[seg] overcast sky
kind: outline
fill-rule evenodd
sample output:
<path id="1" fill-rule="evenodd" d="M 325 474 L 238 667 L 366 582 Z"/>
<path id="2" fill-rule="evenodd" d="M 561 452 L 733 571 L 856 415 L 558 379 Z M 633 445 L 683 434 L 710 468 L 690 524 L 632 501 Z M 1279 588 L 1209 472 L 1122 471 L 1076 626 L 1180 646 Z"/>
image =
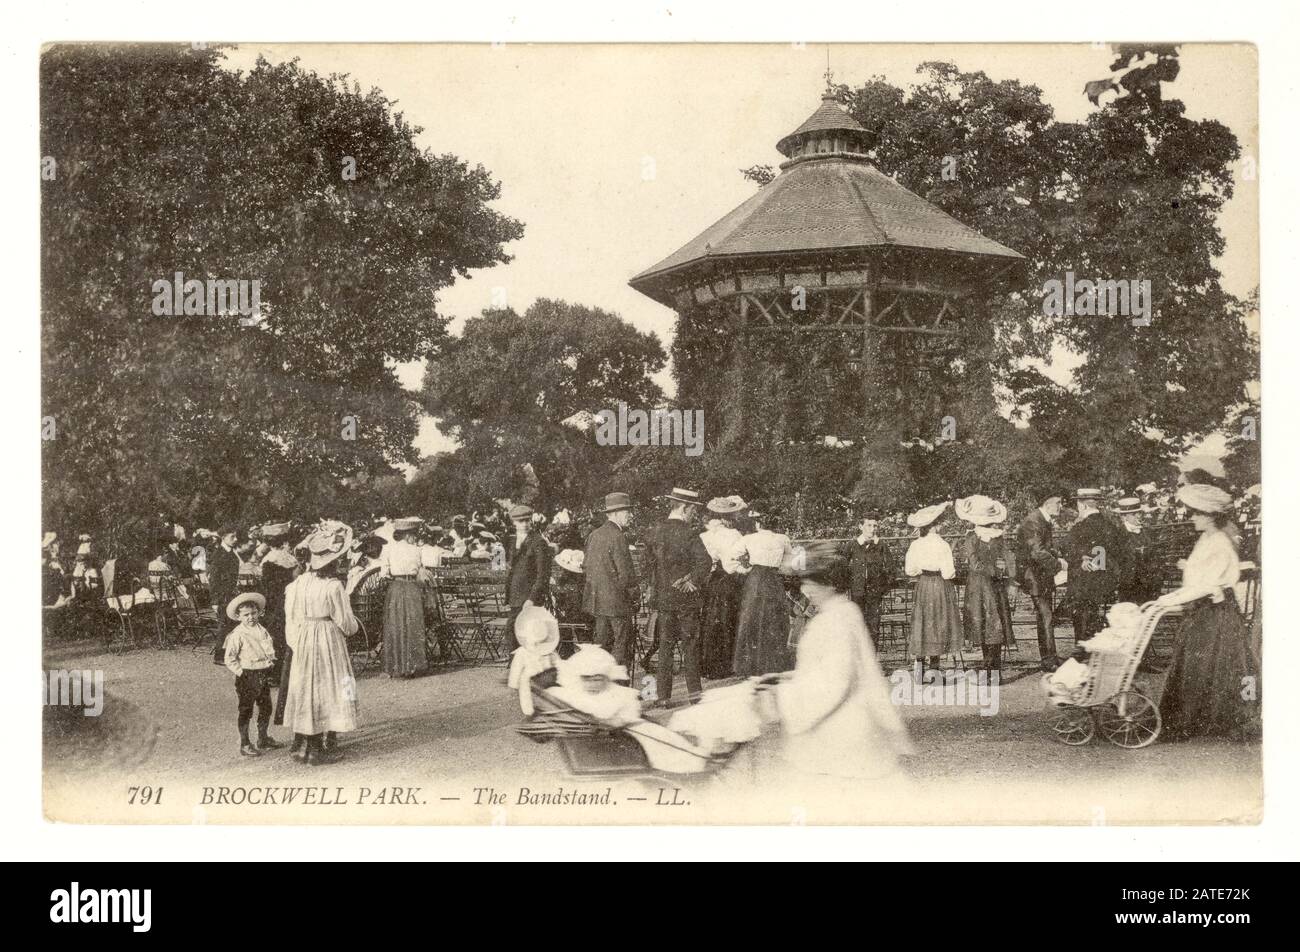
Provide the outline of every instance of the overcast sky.
<path id="1" fill-rule="evenodd" d="M 668 347 L 673 333 L 674 313 L 629 288 L 626 279 L 673 251 L 754 193 L 738 169 L 782 160 L 774 144 L 816 109 L 824 85 L 827 45 L 470 45 L 245 45 L 227 54 L 231 66 L 249 69 L 259 53 L 276 62 L 296 57 L 318 73 L 347 72 L 365 88 L 378 86 L 422 133 L 420 144 L 484 166 L 503 184 L 497 209 L 525 222 L 525 237 L 507 247 L 516 260 L 459 282 L 440 295 L 439 311 L 453 317 L 451 332 L 492 303 L 492 288 L 504 288 L 510 306 L 521 312 L 538 297 L 560 298 L 614 311 L 640 329 L 654 331 Z M 929 60 L 951 61 L 961 69 L 1038 85 L 1060 120 L 1081 120 L 1092 107 L 1081 93 L 1085 82 L 1107 76 L 1113 53 L 1102 45 L 830 45 L 835 81 L 857 85 L 876 75 L 904 88 L 916 81 L 916 65 Z M 1245 156 L 1258 156 L 1257 63 L 1252 46 L 1192 45 L 1181 48 L 1181 74 L 1165 93 L 1184 102 L 1190 119 L 1216 118 L 1235 132 Z M 1220 264 L 1227 289 L 1243 296 L 1258 284 L 1257 180 L 1244 180 L 1239 167 L 1235 195 L 1221 217 L 1228 248 Z M 416 444 L 423 454 L 452 447 L 426 419 Z M 419 386 L 422 367 L 404 364 L 399 373 L 407 387 Z M 660 381 L 670 393 L 673 385 L 666 371 Z"/>

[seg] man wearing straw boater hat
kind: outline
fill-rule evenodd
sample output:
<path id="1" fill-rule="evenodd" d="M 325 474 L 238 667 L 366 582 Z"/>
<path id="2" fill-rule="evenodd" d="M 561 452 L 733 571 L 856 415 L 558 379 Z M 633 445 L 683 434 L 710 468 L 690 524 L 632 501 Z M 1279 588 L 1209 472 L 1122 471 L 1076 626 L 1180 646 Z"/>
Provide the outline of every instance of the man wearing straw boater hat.
<path id="1" fill-rule="evenodd" d="M 1065 557 L 1069 565 L 1068 592 L 1076 644 L 1089 638 L 1104 626 L 1104 609 L 1114 599 L 1123 568 L 1127 562 L 1128 542 L 1100 510 L 1102 496 L 1099 488 L 1078 488 L 1074 497 L 1078 518 L 1067 534 Z"/>
<path id="2" fill-rule="evenodd" d="M 540 532 L 533 529 L 533 508 L 523 504 L 514 504 L 509 511 L 509 518 L 514 527 L 513 557 L 510 563 L 506 584 L 506 592 L 510 609 L 505 626 L 505 646 L 507 653 L 513 652 L 518 645 L 514 631 L 515 622 L 526 601 L 540 608 L 546 608 L 546 598 L 549 592 L 551 553 L 550 547 Z"/>
<path id="3" fill-rule="evenodd" d="M 656 684 L 659 699 L 664 702 L 670 699 L 673 687 L 674 648 L 681 642 L 684 670 L 688 693 L 698 695 L 702 689 L 700 669 L 699 619 L 702 597 L 712 566 L 712 560 L 693 522 L 703 502 L 697 492 L 675 487 L 672 492 L 659 498 L 667 501 L 671 507 L 668 516 L 647 533 L 645 570 L 652 586 L 651 606 L 659 645 Z"/>
<path id="4" fill-rule="evenodd" d="M 1157 547 L 1152 533 L 1145 531 L 1142 521 L 1143 506 L 1138 496 L 1127 496 L 1118 500 L 1115 511 L 1121 518 L 1127 541 L 1126 553 L 1127 557 L 1122 569 L 1117 599 L 1142 605 L 1159 597 L 1162 591 L 1163 571 Z"/>
<path id="5" fill-rule="evenodd" d="M 593 640 L 612 653 L 619 663 L 625 666 L 630 663 L 632 619 L 640 594 L 635 570 L 624 532 L 631 519 L 632 501 L 627 493 L 615 492 L 606 495 L 601 511 L 606 514 L 606 521 L 590 533 L 586 541 L 584 553 L 584 571 L 583 610 L 594 618 Z"/>

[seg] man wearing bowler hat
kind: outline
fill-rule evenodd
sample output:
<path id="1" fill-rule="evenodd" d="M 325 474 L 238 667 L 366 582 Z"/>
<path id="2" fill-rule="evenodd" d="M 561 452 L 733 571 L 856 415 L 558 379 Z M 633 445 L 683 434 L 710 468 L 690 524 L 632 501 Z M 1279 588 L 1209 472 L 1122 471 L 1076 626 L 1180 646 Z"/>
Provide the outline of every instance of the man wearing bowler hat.
<path id="1" fill-rule="evenodd" d="M 509 517 L 514 528 L 513 557 L 510 563 L 506 586 L 507 597 L 510 608 L 505 631 L 505 647 L 507 652 L 513 652 L 518 645 L 514 632 L 515 622 L 525 602 L 529 601 L 538 608 L 546 608 L 549 591 L 551 556 L 550 546 L 540 533 L 532 528 L 533 508 L 517 503 L 509 511 Z"/>
<path id="2" fill-rule="evenodd" d="M 606 516 L 606 521 L 590 533 L 586 541 L 584 555 L 584 569 L 583 610 L 594 618 L 593 640 L 612 653 L 620 665 L 630 665 L 632 621 L 639 595 L 637 578 L 624 532 L 631 519 L 632 502 L 627 493 L 616 492 L 606 495 L 602 510 Z"/>
<path id="3" fill-rule="evenodd" d="M 673 685 L 674 648 L 680 640 L 688 694 L 699 694 L 702 689 L 700 670 L 699 615 L 702 604 L 702 595 L 712 568 L 712 560 L 696 528 L 692 526 L 702 502 L 697 492 L 675 487 L 671 493 L 662 497 L 671 507 L 668 516 L 649 531 L 646 538 L 646 559 L 644 568 L 652 586 L 652 608 L 655 612 L 656 630 L 659 642 L 656 687 L 659 699 L 666 702 L 671 696 Z"/>

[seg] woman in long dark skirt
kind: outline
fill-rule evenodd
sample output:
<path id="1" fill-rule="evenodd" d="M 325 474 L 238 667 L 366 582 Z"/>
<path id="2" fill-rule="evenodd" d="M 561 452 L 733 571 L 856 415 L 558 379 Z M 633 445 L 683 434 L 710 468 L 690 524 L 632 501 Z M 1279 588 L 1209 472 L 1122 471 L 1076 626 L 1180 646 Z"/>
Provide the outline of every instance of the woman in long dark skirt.
<path id="1" fill-rule="evenodd" d="M 746 507 L 741 497 L 719 497 L 710 501 L 707 506 L 710 516 L 706 530 L 701 533 L 701 539 L 714 563 L 704 592 L 701 629 L 701 674 L 707 679 L 723 679 L 732 675 L 739 610 L 744 576 L 738 573 L 737 548 L 744 538 L 736 523 L 736 519 Z"/>
<path id="2" fill-rule="evenodd" d="M 1160 702 L 1163 738 L 1177 740 L 1197 736 L 1223 736 L 1242 739 L 1256 732 L 1259 718 L 1257 673 L 1245 625 L 1233 591 L 1239 577 L 1238 554 L 1229 534 L 1224 531 L 1231 505 L 1229 494 L 1215 486 L 1191 483 L 1178 490 L 1177 498 L 1190 510 L 1192 521 L 1201 534 L 1183 566 L 1182 587 L 1157 599 L 1161 605 L 1183 605 L 1184 614 Z"/>
<path id="3" fill-rule="evenodd" d="M 737 545 L 740 563 L 750 565 L 741 590 L 738 612 L 737 633 L 732 665 L 734 675 L 754 676 L 787 670 L 791 667 L 790 634 L 790 610 L 779 568 L 790 556 L 790 539 L 786 536 L 761 527 L 744 537 Z"/>
<path id="4" fill-rule="evenodd" d="M 392 543 L 384 547 L 381 559 L 383 565 L 382 574 L 391 578 L 385 604 L 383 624 L 383 668 L 390 677 L 410 677 L 424 672 L 428 666 L 425 636 L 424 587 L 417 577 L 422 568 L 420 547 L 408 540 L 421 522 L 417 518 L 395 520 Z"/>
<path id="5" fill-rule="evenodd" d="M 951 547 L 939 534 L 943 516 L 951 502 L 945 502 L 918 511 L 908 517 L 907 523 L 921 533 L 910 545 L 905 558 L 905 575 L 915 579 L 908 650 L 911 657 L 921 664 L 928 660 L 931 667 L 938 667 L 941 655 L 959 653 L 962 641 L 962 618 L 954 584 L 955 568 Z"/>
<path id="6" fill-rule="evenodd" d="M 1003 537 L 1006 509 L 1001 503 L 984 496 L 971 496 L 957 501 L 956 514 L 962 520 L 971 523 L 972 528 L 963 541 L 967 573 L 963 611 L 966 639 L 981 649 L 985 670 L 1000 670 L 1003 648 L 1013 644 L 1010 604 L 1005 579 L 1014 576 L 1014 558 Z"/>

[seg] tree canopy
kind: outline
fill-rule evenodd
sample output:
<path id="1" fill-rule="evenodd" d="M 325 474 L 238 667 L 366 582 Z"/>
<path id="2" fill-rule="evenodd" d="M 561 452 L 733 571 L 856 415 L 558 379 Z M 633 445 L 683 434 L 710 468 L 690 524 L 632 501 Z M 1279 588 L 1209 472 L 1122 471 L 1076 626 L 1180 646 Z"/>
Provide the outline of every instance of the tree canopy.
<path id="1" fill-rule="evenodd" d="M 1030 264 L 1021 284 L 987 303 L 994 330 L 991 387 L 1029 433 L 995 425 L 960 431 L 956 443 L 924 451 L 925 465 L 916 465 L 917 450 L 897 443 L 933 439 L 931 425 L 941 413 L 979 420 L 981 395 L 962 385 L 970 366 L 960 353 L 938 353 L 946 383 L 908 384 L 906 369 L 892 360 L 882 368 L 896 401 L 880 411 L 906 420 L 892 446 L 865 459 L 857 493 L 881 504 L 914 505 L 957 492 L 1024 488 L 1048 464 L 1055 479 L 1131 485 L 1162 474 L 1169 459 L 1227 423 L 1247 400 L 1246 385 L 1258 375 L 1258 350 L 1248 322 L 1254 305 L 1225 291 L 1215 260 L 1225 248 L 1217 216 L 1233 192 L 1232 168 L 1241 151 L 1233 133 L 1216 120 L 1188 120 L 1182 103 L 1161 93 L 1178 74 L 1176 47 L 1120 46 L 1109 79 L 1089 83 L 1085 93 L 1098 105 L 1081 123 L 1058 122 L 1036 86 L 934 62 L 920 64 L 918 82 L 906 91 L 878 78 L 857 87 L 839 85 L 834 93 L 870 134 L 869 158 L 878 168 L 967 225 L 1025 255 Z M 1150 281 L 1153 307 L 1149 326 L 1134 326 L 1128 318 L 1043 314 L 1043 284 L 1068 272 L 1087 278 Z M 1041 372 L 1041 362 L 1063 353 L 1079 361 L 1071 381 L 1063 387 Z M 772 178 L 771 168 L 756 165 L 743 173 L 761 185 Z M 1022 474 L 995 472 L 1007 457 L 1029 465 Z M 689 376 L 694 365 L 686 359 L 674 365 Z M 678 379 L 687 390 L 701 382 Z M 935 473 L 952 482 L 936 486 Z M 940 407 L 916 413 L 938 399 Z"/>
<path id="2" fill-rule="evenodd" d="M 344 75 L 320 76 L 296 64 L 260 61 L 247 74 L 224 67 L 222 50 L 167 46 L 55 45 L 41 57 L 41 150 L 51 167 L 42 188 L 42 412 L 48 424 L 43 459 L 45 522 L 95 531 L 120 529 L 131 517 L 165 515 L 191 525 L 219 518 L 315 517 L 327 503 L 340 515 L 403 464 L 414 463 L 418 405 L 396 380 L 394 363 L 436 356 L 448 337 L 436 294 L 469 271 L 510 260 L 503 246 L 522 235 L 522 224 L 491 209 L 501 189 L 486 169 L 418 145 L 419 134 L 377 89 L 364 92 Z M 261 315 L 156 316 L 153 283 L 178 272 L 188 279 L 260 282 Z"/>
<path id="3" fill-rule="evenodd" d="M 445 345 L 439 357 L 427 366 L 423 395 L 424 408 L 439 420 L 442 431 L 462 443 L 459 450 L 470 484 L 483 496 L 520 498 L 525 488 L 526 466 L 530 465 L 543 501 L 562 504 L 594 498 L 626 448 L 599 446 L 590 431 L 575 426 L 575 415 L 615 408 L 619 402 L 646 410 L 663 404 L 665 395 L 652 378 L 666 363 L 665 351 L 655 334 L 639 331 L 611 312 L 558 300 L 538 299 L 521 315 L 511 309 L 489 310 L 467 321 L 462 334 Z"/>

